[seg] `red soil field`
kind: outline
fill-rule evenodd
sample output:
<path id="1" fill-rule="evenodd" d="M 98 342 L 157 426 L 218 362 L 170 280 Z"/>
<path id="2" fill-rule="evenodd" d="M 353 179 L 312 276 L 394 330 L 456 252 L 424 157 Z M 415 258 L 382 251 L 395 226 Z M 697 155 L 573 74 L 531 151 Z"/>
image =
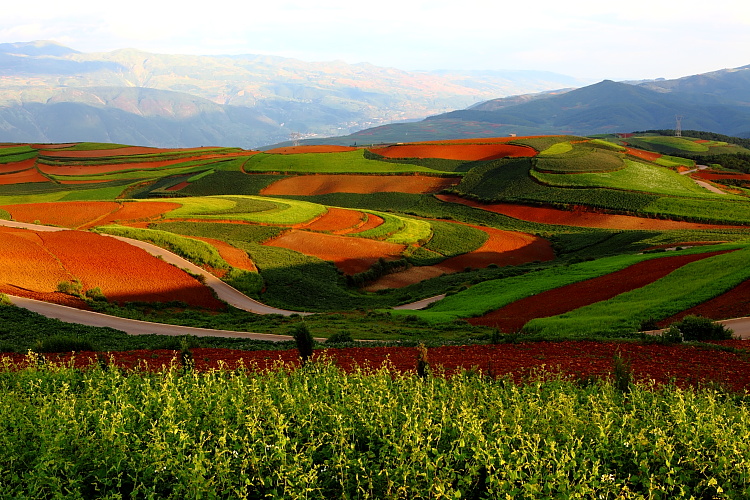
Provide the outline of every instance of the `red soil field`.
<path id="1" fill-rule="evenodd" d="M 542 377 L 548 372 L 575 380 L 585 380 L 591 377 L 612 378 L 613 357 L 617 354 L 629 361 L 635 382 L 662 384 L 674 383 L 681 387 L 694 386 L 702 382 L 715 382 L 729 389 L 742 392 L 750 389 L 750 355 L 681 345 L 644 345 L 632 343 L 576 341 L 488 345 L 444 346 L 428 349 L 427 357 L 433 374 L 449 376 L 474 368 L 493 378 L 509 377 L 517 383 Z M 413 347 L 359 347 L 361 348 L 321 349 L 315 351 L 313 360 L 329 359 L 344 370 L 349 372 L 359 367 L 369 370 L 376 370 L 385 366 L 400 373 L 415 374 L 417 349 Z M 191 350 L 197 371 L 203 371 L 221 368 L 229 370 L 242 366 L 249 370 L 262 371 L 284 367 L 294 369 L 300 366 L 298 350 L 272 351 L 243 351 L 224 349 L 196 348 Z M 158 370 L 171 365 L 179 367 L 179 350 L 138 350 L 106 353 L 110 362 L 119 367 Z M 97 365 L 96 352 L 76 352 L 72 365 L 80 368 Z M 19 367 L 26 366 L 30 361 L 24 354 L 4 353 L 0 357 L 10 360 Z M 748 342 L 728 340 L 713 342 L 718 345 L 748 350 Z M 45 354 L 48 361 L 70 363 L 71 354 Z"/>
<path id="2" fill-rule="evenodd" d="M 556 225 L 614 229 L 666 230 L 687 229 L 725 229 L 729 228 L 746 229 L 746 226 L 738 226 L 707 224 L 644 218 L 632 216 L 607 214 L 591 211 L 582 206 L 573 211 L 508 203 L 494 203 L 486 204 L 469 200 L 453 195 L 436 195 L 442 202 L 457 203 L 527 221 Z"/>
<path id="3" fill-rule="evenodd" d="M 179 153 L 194 152 L 198 155 L 204 150 L 213 148 L 185 148 L 165 149 L 148 147 L 128 146 L 128 147 L 81 151 L 61 150 L 55 150 L 58 148 L 38 148 L 41 149 L 54 149 L 51 151 L 45 151 L 39 154 L 47 157 L 62 158 L 95 158 L 119 156 L 127 156 L 148 154 Z"/>
<path id="4" fill-rule="evenodd" d="M 4 163 L 0 163 L 0 174 L 5 174 L 23 171 L 26 170 L 31 169 L 35 166 L 36 158 L 32 158 L 17 162 Z"/>
<path id="5" fill-rule="evenodd" d="M 489 160 L 506 157 L 534 157 L 538 152 L 531 147 L 506 144 L 405 144 L 371 149 L 373 153 L 389 158 L 435 158 L 470 161 Z"/>
<path id="6" fill-rule="evenodd" d="M 56 291 L 58 282 L 72 280 L 72 275 L 46 250 L 42 239 L 35 232 L 21 229 L 17 229 L 0 226 L 0 284 L 35 292 L 49 293 Z"/>
<path id="7" fill-rule="evenodd" d="M 368 194 L 380 192 L 399 192 L 415 194 L 433 193 L 454 185 L 460 182 L 460 178 L 435 177 L 418 175 L 304 175 L 285 178 L 280 180 L 261 190 L 260 195 L 312 195 L 336 193 L 349 193 Z"/>
<path id="8" fill-rule="evenodd" d="M 546 261 L 553 260 L 555 256 L 549 241 L 526 233 L 507 231 L 481 226 L 470 226 L 488 233 L 489 238 L 481 247 L 472 252 L 447 259 L 439 264 L 431 266 L 412 267 L 404 271 L 383 276 L 366 287 L 365 291 L 374 291 L 390 288 L 401 288 L 431 278 L 445 274 L 460 272 L 467 268 L 485 268 L 491 264 L 495 264 L 499 266 L 516 265 L 536 261 Z"/>
<path id="9" fill-rule="evenodd" d="M 622 270 L 602 276 L 550 290 L 514 302 L 480 317 L 468 318 L 467 321 L 473 325 L 481 325 L 493 327 L 505 332 L 519 331 L 527 322 L 535 318 L 559 315 L 596 302 L 607 300 L 618 295 L 647 285 L 663 277 L 684 265 L 725 252 L 711 252 L 702 254 L 665 257 L 640 262 Z"/>
<path id="10" fill-rule="evenodd" d="M 627 147 L 627 154 L 648 161 L 653 161 L 663 156 L 662 154 L 650 152 L 638 149 Z"/>
<path id="11" fill-rule="evenodd" d="M 502 144 L 518 140 L 545 137 L 551 137 L 549 136 L 520 136 L 516 137 L 512 136 L 506 136 L 502 137 L 487 137 L 479 138 L 457 139 L 426 141 L 421 141 L 407 144 L 422 145 L 440 145 L 463 144 Z"/>
<path id="12" fill-rule="evenodd" d="M 42 150 L 57 149 L 61 149 L 71 147 L 77 145 L 74 143 L 63 143 L 59 144 L 31 144 L 30 146 L 35 149 Z"/>
<path id="13" fill-rule="evenodd" d="M 44 176 L 35 168 L 13 173 L 8 173 L 0 175 L 0 185 L 8 185 L 24 183 L 52 182 L 48 178 Z"/>
<path id="14" fill-rule="evenodd" d="M 217 310 L 224 308 L 224 304 L 216 299 L 208 288 L 204 286 L 193 277 L 138 248 L 113 238 L 81 231 L 37 232 L 46 248 L 60 263 L 69 274 L 79 279 L 85 290 L 96 287 L 100 287 L 105 296 L 111 301 L 120 303 L 132 301 L 155 302 L 181 301 L 191 306 L 200 307 Z"/>
<path id="15" fill-rule="evenodd" d="M 367 221 L 363 225 L 352 231 L 350 233 L 355 234 L 353 233 L 358 233 L 373 229 L 383 224 L 384 220 L 383 218 L 373 214 L 367 214 Z"/>
<path id="16" fill-rule="evenodd" d="M 119 204 L 115 202 L 93 202 L 77 201 L 75 202 L 57 202 L 8 205 L 0 207 L 9 212 L 15 221 L 30 223 L 37 221 L 42 224 L 71 228 L 77 228 L 91 221 L 103 217 L 119 208 Z"/>
<path id="17" fill-rule="evenodd" d="M 354 210 L 332 207 L 328 207 L 328 211 L 320 217 L 309 223 L 301 226 L 308 230 L 320 232 L 329 232 L 333 234 L 347 234 L 362 227 L 367 220 L 367 216 L 362 212 Z"/>
<path id="18" fill-rule="evenodd" d="M 135 162 L 119 163 L 114 162 L 97 165 L 53 165 L 39 164 L 39 169 L 44 173 L 50 175 L 64 176 L 69 175 L 92 175 L 131 170 L 148 170 L 175 165 L 191 161 L 213 159 L 226 159 L 227 156 L 210 154 L 204 155 L 185 157 L 178 159 Z"/>
<path id="19" fill-rule="evenodd" d="M 344 152 L 353 151 L 360 148 L 353 147 L 330 145 L 304 145 L 302 146 L 296 146 L 282 147 L 264 151 L 262 152 L 269 154 L 291 154 L 314 153 L 321 153 Z"/>
<path id="20" fill-rule="evenodd" d="M 323 234 L 293 229 L 265 243 L 263 245 L 285 248 L 333 262 L 336 267 L 346 274 L 351 275 L 368 270 L 380 257 L 397 259 L 406 246 L 386 242 L 360 238 Z"/>
<path id="21" fill-rule="evenodd" d="M 688 315 L 702 316 L 708 318 L 716 320 L 728 319 L 740 317 L 750 317 L 750 280 L 742 283 L 736 287 L 714 298 L 679 313 L 658 323 L 661 328 L 666 327 L 673 323 L 681 320 Z"/>
<path id="22" fill-rule="evenodd" d="M 249 257 L 246 251 L 235 247 L 223 241 L 210 238 L 198 237 L 191 236 L 191 238 L 203 241 L 210 244 L 216 248 L 220 255 L 227 263 L 233 267 L 244 270 L 254 272 L 258 271 L 256 266 L 252 260 Z"/>
<path id="23" fill-rule="evenodd" d="M 152 220 L 169 211 L 181 207 L 178 203 L 160 202 L 129 202 L 123 203 L 102 201 L 98 202 L 74 201 L 76 202 L 57 202 L 8 205 L 0 207 L 9 212 L 15 221 L 30 222 L 38 221 L 42 224 L 71 228 L 85 228 L 117 222 Z"/>
<path id="24" fill-rule="evenodd" d="M 746 181 L 750 182 L 750 174 L 737 173 L 719 172 L 707 170 L 702 170 L 692 174 L 693 177 L 697 177 L 701 179 L 712 181 L 719 181 L 726 179 L 733 179 Z"/>

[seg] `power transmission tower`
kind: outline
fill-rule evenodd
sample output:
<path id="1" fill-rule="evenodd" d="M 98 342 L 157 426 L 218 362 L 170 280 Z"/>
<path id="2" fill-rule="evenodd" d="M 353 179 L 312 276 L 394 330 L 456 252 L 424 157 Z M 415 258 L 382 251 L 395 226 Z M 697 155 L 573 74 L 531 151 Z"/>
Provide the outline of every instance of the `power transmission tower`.
<path id="1" fill-rule="evenodd" d="M 292 140 L 293 144 L 294 147 L 299 146 L 300 140 L 302 136 L 302 134 L 298 132 L 292 132 L 290 135 L 290 139 Z"/>
<path id="2" fill-rule="evenodd" d="M 682 128 L 681 127 L 681 122 L 684 116 L 678 115 L 675 117 L 676 119 L 675 137 L 681 137 Z"/>

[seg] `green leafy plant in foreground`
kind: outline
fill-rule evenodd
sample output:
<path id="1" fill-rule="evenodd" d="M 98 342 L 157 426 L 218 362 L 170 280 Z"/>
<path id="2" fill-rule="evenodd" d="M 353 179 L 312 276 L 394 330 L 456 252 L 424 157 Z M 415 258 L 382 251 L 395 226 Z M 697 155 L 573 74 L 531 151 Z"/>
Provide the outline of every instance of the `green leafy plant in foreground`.
<path id="1" fill-rule="evenodd" d="M 2 469 L 0 497 L 7 498 L 361 498 L 606 498 L 747 498 L 750 493 L 747 465 L 750 461 L 750 410 L 744 395 L 723 393 L 710 388 L 653 387 L 639 383 L 632 384 L 626 398 L 611 382 L 593 380 L 583 384 L 538 372 L 519 385 L 508 379 L 490 380 L 475 369 L 453 377 L 433 376 L 422 378 L 385 369 L 375 371 L 361 368 L 347 375 L 325 360 L 308 365 L 303 371 L 285 365 L 263 374 L 249 370 L 198 372 L 173 367 L 162 372 L 122 371 L 104 362 L 84 371 L 30 357 L 29 368 L 19 370 L 7 364 L 0 367 L 0 462 Z"/>

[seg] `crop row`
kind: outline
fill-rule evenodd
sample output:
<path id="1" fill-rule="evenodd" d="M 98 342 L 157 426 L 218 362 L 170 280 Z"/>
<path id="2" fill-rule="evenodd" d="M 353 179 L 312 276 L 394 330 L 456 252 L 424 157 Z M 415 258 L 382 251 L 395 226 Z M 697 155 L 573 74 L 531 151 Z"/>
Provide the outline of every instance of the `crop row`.
<path id="1" fill-rule="evenodd" d="M 238 224 L 214 222 L 184 222 L 174 221 L 170 222 L 155 223 L 150 226 L 159 230 L 183 235 L 210 238 L 228 242 L 234 240 L 249 242 L 262 243 L 279 235 L 285 229 L 273 226 L 245 224 Z"/>
<path id="2" fill-rule="evenodd" d="M 535 158 L 535 169 L 544 172 L 566 173 L 611 172 L 619 170 L 625 167 L 621 153 L 600 148 L 596 148 L 583 144 L 574 144 L 571 150 L 555 153 L 541 154 Z M 559 143 L 544 152 L 556 149 L 562 144 L 570 143 Z"/>
<path id="3" fill-rule="evenodd" d="M 289 368 L 258 374 L 246 370 L 183 374 L 178 368 L 158 373 L 133 372 L 126 374 L 117 369 L 29 368 L 18 372 L 7 366 L 0 373 L 0 403 L 5 410 L 0 425 L 0 463 L 4 464 L 0 495 L 9 498 L 99 497 L 166 498 L 576 498 L 678 498 L 747 497 L 750 493 L 746 458 L 750 452 L 750 415 L 746 404 L 708 389 L 655 388 L 636 384 L 625 398 L 613 383 L 578 384 L 550 377 L 521 384 L 490 382 L 472 372 L 450 378 L 405 376 L 393 370 L 345 372 L 323 361 L 298 370 Z"/>
<path id="4" fill-rule="evenodd" d="M 556 288 L 611 273 L 645 260 L 662 257 L 658 254 L 643 254 L 641 255 L 623 255 L 601 258 L 596 260 L 561 266 L 557 266 L 530 273 L 498 280 L 487 281 L 477 284 L 466 290 L 443 299 L 424 311 L 409 312 L 431 322 L 444 322 L 462 318 L 479 316 L 523 298 Z M 745 248 L 734 243 L 708 249 L 700 248 L 685 250 L 685 254 L 700 253 L 719 248 Z M 393 314 L 403 314 L 400 310 Z"/>
<path id="5" fill-rule="evenodd" d="M 287 200 L 250 196 L 231 195 L 227 196 L 195 197 L 178 199 L 182 207 L 169 213 L 168 217 L 181 218 L 187 218 L 196 217 L 204 219 L 228 219 L 268 224 L 285 225 L 299 224 L 315 218 L 325 213 L 326 208 L 321 205 L 303 201 Z"/>
<path id="6" fill-rule="evenodd" d="M 467 225 L 440 221 L 431 221 L 432 231 L 432 236 L 425 246 L 425 248 L 444 257 L 451 257 L 471 252 L 479 248 L 487 241 L 488 237 L 487 233 L 478 229 L 473 228 Z"/>
<path id="7" fill-rule="evenodd" d="M 663 319 L 710 299 L 736 286 L 740 283 L 750 278 L 750 249 L 745 248 L 733 252 L 708 258 L 683 266 L 667 276 L 641 288 L 619 295 L 612 299 L 583 307 L 562 315 L 546 318 L 538 318 L 528 323 L 524 329 L 530 332 L 564 336 L 590 334 L 621 336 L 636 331 L 641 323 L 652 318 L 658 320 Z"/>

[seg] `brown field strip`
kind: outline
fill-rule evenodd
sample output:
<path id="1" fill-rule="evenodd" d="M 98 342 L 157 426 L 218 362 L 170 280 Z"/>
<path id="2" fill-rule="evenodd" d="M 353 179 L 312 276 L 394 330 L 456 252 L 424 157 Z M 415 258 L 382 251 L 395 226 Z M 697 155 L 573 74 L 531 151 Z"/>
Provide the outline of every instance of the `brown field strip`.
<path id="1" fill-rule="evenodd" d="M 206 242 L 216 248 L 222 258 L 231 266 L 235 268 L 252 272 L 257 272 L 258 270 L 254 262 L 251 260 L 246 251 L 233 246 L 223 241 L 215 239 L 202 237 L 190 236 L 190 238 Z"/>
<path id="2" fill-rule="evenodd" d="M 519 331 L 523 325 L 534 318 L 554 316 L 568 312 L 590 304 L 610 299 L 618 295 L 647 285 L 667 275 L 673 271 L 689 263 L 726 252 L 710 252 L 705 254 L 684 255 L 647 260 L 609 274 L 547 291 L 514 302 L 480 317 L 466 319 L 472 324 L 494 327 L 506 332 Z"/>
<path id="3" fill-rule="evenodd" d="M 0 174 L 6 174 L 19 172 L 30 169 L 34 167 L 36 162 L 36 158 L 30 158 L 22 161 L 6 163 L 0 163 Z"/>
<path id="4" fill-rule="evenodd" d="M 49 293 L 56 291 L 58 282 L 73 279 L 53 254 L 46 250 L 42 239 L 35 232 L 21 229 L 17 229 L 0 226 L 0 283 L 34 292 Z"/>
<path id="5" fill-rule="evenodd" d="M 627 154 L 647 161 L 653 161 L 659 159 L 664 155 L 658 153 L 650 152 L 638 149 L 627 147 L 626 149 Z"/>
<path id="6" fill-rule="evenodd" d="M 336 193 L 370 194 L 380 192 L 400 192 L 414 194 L 434 193 L 459 183 L 461 179 L 457 178 L 435 177 L 419 175 L 350 175 L 321 174 L 323 175 L 304 175 L 285 178 L 275 182 L 260 191 L 260 195 L 299 195 L 303 196 Z"/>
<path id="7" fill-rule="evenodd" d="M 533 157 L 538 153 L 532 147 L 499 143 L 500 144 L 422 144 L 408 144 L 388 146 L 383 148 L 372 148 L 372 152 L 388 158 L 434 158 L 469 161 L 491 160 L 506 157 Z"/>
<path id="8" fill-rule="evenodd" d="M 202 148 L 165 148 L 167 149 L 136 146 L 126 146 L 128 147 L 93 150 L 60 150 L 57 148 L 38 148 L 45 150 L 39 154 L 51 158 L 77 158 L 88 159 L 119 156 L 128 156 L 150 154 L 158 154 L 181 153 L 195 152 L 197 156 L 202 156 L 200 151 L 215 149 L 210 147 Z"/>
<path id="9" fill-rule="evenodd" d="M 320 217 L 307 224 L 300 226 L 305 229 L 320 232 L 329 232 L 333 234 L 347 234 L 359 229 L 364 225 L 367 220 L 367 216 L 362 212 L 354 210 L 332 207 L 328 207 L 327 212 Z"/>
<path id="10" fill-rule="evenodd" d="M 12 173 L 8 173 L 0 175 L 0 185 L 8 185 L 26 183 L 32 183 L 51 182 L 51 180 L 43 175 L 35 168 L 31 168 L 23 171 Z"/>
<path id="11" fill-rule="evenodd" d="M 105 201 L 78 201 L 74 202 L 56 202 L 7 205 L 0 207 L 9 212 L 15 221 L 32 223 L 38 221 L 42 224 L 71 228 L 85 228 L 119 222 L 154 220 L 169 211 L 181 207 L 178 203 L 162 202 L 126 202 L 122 203 Z"/>

